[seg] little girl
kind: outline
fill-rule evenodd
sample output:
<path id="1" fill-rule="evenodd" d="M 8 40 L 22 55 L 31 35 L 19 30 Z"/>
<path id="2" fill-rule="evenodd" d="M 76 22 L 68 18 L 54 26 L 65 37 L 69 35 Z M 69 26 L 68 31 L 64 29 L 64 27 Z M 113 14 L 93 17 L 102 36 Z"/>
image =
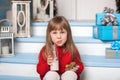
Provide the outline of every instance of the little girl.
<path id="1" fill-rule="evenodd" d="M 49 21 L 47 28 L 46 35 L 46 42 L 42 49 L 41 50 L 39 54 L 39 60 L 37 66 L 37 71 L 40 75 L 41 80 L 80 80 L 80 75 L 84 68 L 84 66 L 80 58 L 80 55 L 73 41 L 72 36 L 71 29 L 69 24 L 66 18 L 62 16 L 57 16 L 53 18 Z"/>

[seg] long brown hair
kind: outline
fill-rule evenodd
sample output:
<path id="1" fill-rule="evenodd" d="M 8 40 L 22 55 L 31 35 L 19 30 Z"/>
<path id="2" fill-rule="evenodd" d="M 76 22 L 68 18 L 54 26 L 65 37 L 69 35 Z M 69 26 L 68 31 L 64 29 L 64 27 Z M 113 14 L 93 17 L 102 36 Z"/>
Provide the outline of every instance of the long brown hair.
<path id="1" fill-rule="evenodd" d="M 71 29 L 69 23 L 65 17 L 61 16 L 57 16 L 53 18 L 49 21 L 49 22 L 47 27 L 46 36 L 45 51 L 43 55 L 46 57 L 48 56 L 46 55 L 50 55 L 48 54 L 52 55 L 52 47 L 53 45 L 52 40 L 50 34 L 51 31 L 54 30 L 60 30 L 65 29 L 67 32 L 67 40 L 65 44 L 64 45 L 64 50 L 62 51 L 67 51 L 68 50 L 73 54 L 71 55 L 75 55 L 76 51 L 77 50 L 72 38 L 72 34 Z"/>

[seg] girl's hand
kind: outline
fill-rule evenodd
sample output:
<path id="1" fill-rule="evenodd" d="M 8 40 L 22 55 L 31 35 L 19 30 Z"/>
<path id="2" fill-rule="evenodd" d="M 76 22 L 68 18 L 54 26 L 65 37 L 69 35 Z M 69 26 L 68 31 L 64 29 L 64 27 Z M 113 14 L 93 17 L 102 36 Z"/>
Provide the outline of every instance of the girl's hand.
<path id="1" fill-rule="evenodd" d="M 64 67 L 66 67 L 66 70 L 71 70 L 75 72 L 79 69 L 79 65 L 77 65 L 74 61 L 72 62 Z"/>
<path id="2" fill-rule="evenodd" d="M 75 66 L 71 69 L 69 69 L 75 72 L 79 69 L 79 66 L 77 65 Z"/>
<path id="3" fill-rule="evenodd" d="M 52 65 L 53 59 L 50 55 L 47 57 L 47 63 L 48 65 Z"/>

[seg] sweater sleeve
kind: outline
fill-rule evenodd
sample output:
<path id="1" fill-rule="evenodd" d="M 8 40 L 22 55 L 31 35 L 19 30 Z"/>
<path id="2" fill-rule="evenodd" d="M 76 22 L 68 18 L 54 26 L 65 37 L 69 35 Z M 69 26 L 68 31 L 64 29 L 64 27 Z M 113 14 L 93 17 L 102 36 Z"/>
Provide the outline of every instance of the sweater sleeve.
<path id="1" fill-rule="evenodd" d="M 44 49 L 42 47 L 42 51 L 41 49 L 39 59 L 37 66 L 37 72 L 40 74 L 41 78 L 44 77 L 44 76 L 50 69 L 49 65 L 48 65 L 46 60 L 44 59 L 42 54 Z"/>
<path id="2" fill-rule="evenodd" d="M 77 51 L 76 55 L 73 60 L 74 60 L 79 67 L 80 68 L 76 71 L 77 75 L 80 75 L 84 68 L 84 64 L 82 63 L 79 52 Z"/>

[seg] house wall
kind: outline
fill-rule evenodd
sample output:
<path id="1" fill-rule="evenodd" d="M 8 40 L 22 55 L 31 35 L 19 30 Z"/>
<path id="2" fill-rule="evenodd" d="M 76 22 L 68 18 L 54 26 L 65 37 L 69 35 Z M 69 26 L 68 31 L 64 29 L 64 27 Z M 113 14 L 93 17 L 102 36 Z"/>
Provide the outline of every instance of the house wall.
<path id="1" fill-rule="evenodd" d="M 116 7 L 115 0 L 57 0 L 58 10 L 58 15 L 62 15 L 67 17 L 68 19 L 73 20 L 95 20 L 95 17 L 96 13 L 102 12 L 104 8 L 104 7 L 108 7 L 113 9 L 116 10 Z"/>

